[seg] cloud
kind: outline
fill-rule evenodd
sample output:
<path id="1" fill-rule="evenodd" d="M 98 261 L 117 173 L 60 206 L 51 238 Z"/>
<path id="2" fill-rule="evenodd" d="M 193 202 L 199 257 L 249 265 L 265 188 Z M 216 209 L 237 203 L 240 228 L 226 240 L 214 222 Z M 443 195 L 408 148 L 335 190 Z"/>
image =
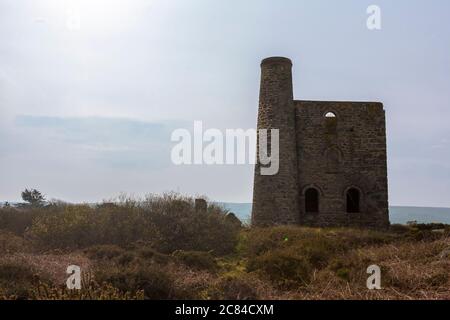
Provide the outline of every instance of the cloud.
<path id="1" fill-rule="evenodd" d="M 366 27 L 366 7 L 357 0 L 338 2 L 330 0 L 242 1 L 159 1 L 135 0 L 123 6 L 122 1 L 94 1 L 77 1 L 82 17 L 80 32 L 68 32 L 65 0 L 17 1 L 0 1 L 0 177 L 0 198 L 11 200 L 26 186 L 42 187 L 46 193 L 69 200 L 95 200 L 120 190 L 129 192 L 160 191 L 180 188 L 187 193 L 207 193 L 212 199 L 245 202 L 251 200 L 253 167 L 172 167 L 170 161 L 170 134 L 173 127 L 191 128 L 193 120 L 203 120 L 206 126 L 220 128 L 251 128 L 256 126 L 260 59 L 272 55 L 285 55 L 293 59 L 294 92 L 297 99 L 338 100 L 379 100 L 384 102 L 387 114 L 390 199 L 394 204 L 450 206 L 447 194 L 450 189 L 450 145 L 443 138 L 450 136 L 448 123 L 450 94 L 447 88 L 450 81 L 450 51 L 449 38 L 450 20 L 446 18 L 450 2 L 394 1 L 380 0 L 379 4 L 386 18 L 381 32 L 369 32 Z M 181 119 L 188 125 L 175 125 Z"/>
<path id="2" fill-rule="evenodd" d="M 43 149 L 47 149 L 51 145 L 64 148 L 85 155 L 100 165 L 136 169 L 140 168 L 153 169 L 168 166 L 170 158 L 170 134 L 175 127 L 175 123 L 151 123 L 131 119 L 95 117 L 70 118 L 21 115 L 16 118 L 15 122 L 17 130 L 23 137 L 30 136 L 35 138 L 34 143 L 41 144 Z"/>
<path id="3" fill-rule="evenodd" d="M 34 22 L 40 24 L 42 23 L 43 24 L 47 23 L 47 19 L 46 19 L 43 17 L 37 17 L 33 19 Z"/>

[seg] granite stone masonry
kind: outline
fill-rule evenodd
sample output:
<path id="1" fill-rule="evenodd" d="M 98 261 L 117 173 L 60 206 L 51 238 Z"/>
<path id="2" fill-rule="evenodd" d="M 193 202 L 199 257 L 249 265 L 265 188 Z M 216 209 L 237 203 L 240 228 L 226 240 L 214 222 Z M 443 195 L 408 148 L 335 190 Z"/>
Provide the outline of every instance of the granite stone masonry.
<path id="1" fill-rule="evenodd" d="M 389 227 L 385 114 L 382 103 L 374 102 L 294 101 L 292 83 L 292 63 L 288 58 L 272 57 L 263 60 L 261 64 L 261 77 L 258 119 L 258 129 L 279 129 L 279 173 L 272 176 L 261 175 L 259 160 L 255 167 L 252 224 L 258 226 L 284 225 L 289 224 L 323 227 L 347 226 L 354 227 L 367 227 L 380 229 Z"/>

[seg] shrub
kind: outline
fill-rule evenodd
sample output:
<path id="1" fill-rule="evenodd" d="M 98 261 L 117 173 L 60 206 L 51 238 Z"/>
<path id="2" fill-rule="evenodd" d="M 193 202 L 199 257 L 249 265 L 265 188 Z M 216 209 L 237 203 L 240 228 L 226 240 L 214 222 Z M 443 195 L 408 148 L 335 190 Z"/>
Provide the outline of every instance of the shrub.
<path id="1" fill-rule="evenodd" d="M 105 264 L 116 264 L 121 266 L 125 266 L 130 264 L 138 260 L 138 257 L 134 251 L 130 250 L 126 250 L 114 245 L 101 245 L 88 248 L 89 249 L 84 250 L 85 254 L 91 259 L 96 260 L 100 263 Z"/>
<path id="2" fill-rule="evenodd" d="M 351 271 L 347 268 L 341 268 L 336 271 L 336 275 L 340 278 L 346 281 L 350 281 L 350 277 Z"/>
<path id="3" fill-rule="evenodd" d="M 259 299 L 258 293 L 255 287 L 255 283 L 256 279 L 253 279 L 247 275 L 242 275 L 238 276 L 227 276 L 220 278 L 214 286 L 210 290 L 210 295 L 212 299 L 217 300 L 255 300 Z"/>
<path id="4" fill-rule="evenodd" d="M 250 272 L 256 271 L 264 277 L 266 277 L 277 286 L 283 288 L 291 288 L 301 286 L 308 284 L 313 269 L 309 261 L 295 250 L 291 248 L 287 248 L 270 251 L 255 257 L 250 258 L 247 265 L 247 270 Z"/>
<path id="5" fill-rule="evenodd" d="M 410 227 L 406 225 L 396 224 L 392 224 L 389 229 L 389 231 L 394 233 L 397 234 L 405 234 L 409 232 L 410 231 Z"/>
<path id="6" fill-rule="evenodd" d="M 115 258 L 119 256 L 123 253 L 124 253 L 124 249 L 123 249 L 118 246 L 114 245 L 96 245 L 98 246 L 93 246 L 88 248 L 84 250 L 84 252 L 88 258 L 95 260 L 110 260 Z"/>
<path id="7" fill-rule="evenodd" d="M 22 252 L 29 251 L 30 249 L 29 243 L 22 238 L 10 232 L 2 230 L 0 230 L 0 254 L 11 254 L 17 252 Z"/>
<path id="8" fill-rule="evenodd" d="M 191 268 L 200 270 L 217 271 L 218 266 L 214 258 L 211 254 L 206 252 L 192 251 L 177 251 L 172 255 L 179 261 L 183 264 Z"/>
<path id="9" fill-rule="evenodd" d="M 104 264 L 115 264 L 121 266 L 127 266 L 131 264 L 139 265 L 140 264 L 144 265 L 150 263 L 166 264 L 172 260 L 172 257 L 158 252 L 152 249 L 139 244 L 134 244 L 126 249 L 120 247 L 115 245 L 102 245 L 90 247 L 84 250 L 84 252 L 88 258 L 95 260 L 99 263 Z"/>
<path id="10" fill-rule="evenodd" d="M 161 197 L 152 196 L 147 198 L 143 205 L 151 212 L 151 219 L 158 232 L 159 237 L 154 245 L 157 250 L 163 253 L 171 253 L 177 250 L 192 251 L 202 251 L 211 252 L 215 255 L 224 255 L 234 252 L 240 227 L 226 217 L 226 212 L 222 209 L 214 205 L 210 205 L 207 212 L 195 211 L 194 206 L 193 199 L 187 198 L 174 194 L 167 194 Z"/>
<path id="11" fill-rule="evenodd" d="M 347 282 L 353 281 L 358 281 L 366 277 L 367 279 L 366 270 L 368 266 L 374 264 L 374 262 L 365 257 L 360 256 L 357 251 L 352 250 L 345 254 L 341 256 L 336 256 L 329 262 L 328 269 L 332 271 L 338 277 L 343 280 Z M 360 279 L 361 274 L 363 278 Z"/>
<path id="12" fill-rule="evenodd" d="M 390 227 L 390 231 L 401 236 L 402 239 L 410 241 L 410 240 L 419 241 L 433 241 L 442 238 L 448 237 L 450 234 L 450 226 L 443 224 L 439 223 L 421 224 L 411 222 L 407 225 L 393 225 Z"/>
<path id="13" fill-rule="evenodd" d="M 32 221 L 33 217 L 37 212 L 33 210 L 17 209 L 8 207 L 9 208 L 0 208 L 0 229 L 6 230 L 11 232 L 21 237 L 27 229 L 32 226 Z"/>
<path id="14" fill-rule="evenodd" d="M 40 283 L 31 290 L 33 300 L 143 300 L 144 296 L 143 292 L 139 291 L 135 293 L 123 292 L 109 284 L 104 284 L 100 285 L 93 281 L 83 284 L 81 290 L 70 290 L 63 286 L 58 287 L 49 285 L 45 283 Z"/>
<path id="15" fill-rule="evenodd" d="M 151 218 L 151 214 L 139 204 L 130 200 L 123 203 L 115 204 L 102 205 L 96 208 L 94 212 L 97 217 L 96 228 L 100 236 L 99 243 L 106 244 L 115 244 L 121 246 L 126 246 L 134 242 L 142 240 L 146 240 L 154 242 L 158 237 L 158 232 Z"/>
<path id="16" fill-rule="evenodd" d="M 239 247 L 244 254 L 250 257 L 268 252 L 272 250 L 291 247 L 295 247 L 306 255 L 316 265 L 322 264 L 328 260 L 329 256 L 347 251 L 351 249 L 371 245 L 381 245 L 395 240 L 395 237 L 389 234 L 366 230 L 344 229 L 319 229 L 295 227 L 287 227 L 286 226 L 271 228 L 256 228 L 244 231 L 241 237 Z"/>
<path id="17" fill-rule="evenodd" d="M 38 281 L 38 277 L 37 276 L 32 269 L 27 266 L 20 264 L 12 262 L 2 262 L 0 265 L 0 292 L 5 296 L 13 297 L 16 299 L 26 299 L 30 297 L 30 292 L 29 290 L 32 284 Z"/>
<path id="18" fill-rule="evenodd" d="M 86 205 L 78 205 L 74 206 L 61 207 L 61 211 L 52 211 L 34 217 L 32 226 L 27 234 L 31 239 L 35 240 L 38 245 L 47 248 L 73 248 L 84 247 L 98 243 L 100 243 L 98 231 L 96 227 L 95 215 L 93 215 L 90 207 Z"/>
<path id="19" fill-rule="evenodd" d="M 216 256 L 232 253 L 236 244 L 240 226 L 226 218 L 225 211 L 213 205 L 209 207 L 207 212 L 199 212 L 195 211 L 192 199 L 174 195 L 165 195 L 160 197 L 152 196 L 141 202 L 128 200 L 117 203 L 107 203 L 94 207 L 86 205 L 53 205 L 48 208 L 39 209 L 39 213 L 33 216 L 32 224 L 26 235 L 43 249 L 49 249 L 84 248 L 95 245 L 104 245 L 109 244 L 124 247 L 136 242 L 145 243 L 161 253 L 170 254 L 176 250 L 213 252 Z"/>
<path id="20" fill-rule="evenodd" d="M 244 255 L 248 257 L 247 271 L 255 271 L 268 278 L 277 286 L 287 288 L 308 284 L 314 270 L 324 269 L 332 260 L 353 249 L 371 245 L 379 245 L 393 241 L 394 237 L 388 234 L 365 230 L 343 229 L 318 229 L 294 227 L 277 227 L 273 228 L 253 229 L 243 232 L 240 243 L 240 247 Z M 343 266 L 334 270 L 344 279 L 349 278 L 349 269 Z"/>
<path id="21" fill-rule="evenodd" d="M 118 289 L 123 293 L 128 292 L 135 293 L 141 291 L 143 291 L 145 299 L 158 300 L 165 300 L 175 298 L 173 280 L 170 275 L 163 271 L 161 266 L 154 264 L 132 267 L 126 267 L 118 269 L 112 268 L 106 268 L 96 271 L 96 278 L 98 282 L 109 284 Z"/>
<path id="22" fill-rule="evenodd" d="M 171 261 L 172 257 L 165 254 L 160 253 L 153 249 L 145 246 L 141 247 L 137 245 L 135 250 L 138 257 L 144 260 L 153 262 L 161 264 L 166 264 Z"/>
<path id="23" fill-rule="evenodd" d="M 51 249 L 58 248 L 69 248 L 73 249 L 80 248 L 84 248 L 95 245 L 110 244 L 123 246 L 138 240 L 143 239 L 151 238 L 155 233 L 151 223 L 146 217 L 144 211 L 136 206 L 122 207 L 117 206 L 94 208 L 87 205 L 67 205 L 59 207 L 55 206 L 52 210 L 34 217 L 32 226 L 26 235 L 34 240 L 38 246 Z"/>

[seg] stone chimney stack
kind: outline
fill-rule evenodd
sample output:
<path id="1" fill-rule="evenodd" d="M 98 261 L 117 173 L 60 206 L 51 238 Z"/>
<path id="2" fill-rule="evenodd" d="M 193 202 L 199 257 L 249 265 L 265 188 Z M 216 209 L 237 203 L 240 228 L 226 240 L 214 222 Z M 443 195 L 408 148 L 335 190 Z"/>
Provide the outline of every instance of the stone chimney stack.
<path id="1" fill-rule="evenodd" d="M 299 207 L 298 166 L 296 144 L 295 113 L 293 95 L 292 72 L 292 63 L 290 59 L 281 57 L 272 57 L 263 60 L 261 64 L 261 76 L 258 121 L 257 129 L 279 129 L 279 170 L 277 175 L 261 175 L 259 157 L 255 169 L 253 197 L 252 224 L 256 226 L 279 224 L 291 224 L 299 222 Z"/>

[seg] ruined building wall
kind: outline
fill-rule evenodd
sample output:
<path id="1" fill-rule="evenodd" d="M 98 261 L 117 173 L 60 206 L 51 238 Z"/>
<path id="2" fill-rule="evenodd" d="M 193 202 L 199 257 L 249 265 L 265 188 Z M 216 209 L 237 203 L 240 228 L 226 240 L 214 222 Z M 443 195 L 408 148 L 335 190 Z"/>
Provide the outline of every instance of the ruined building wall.
<path id="1" fill-rule="evenodd" d="M 389 226 L 386 150 L 385 112 L 381 103 L 361 102 L 293 101 L 291 63 L 288 58 L 267 58 L 261 63 L 261 83 L 258 122 L 258 129 L 280 129 L 280 161 L 279 174 L 272 176 L 261 176 L 259 162 L 255 167 L 252 225 L 297 224 L 316 226 L 365 226 L 379 228 Z M 360 195 L 358 212 L 348 214 L 347 201 L 347 191 L 351 188 L 358 190 Z M 315 189 L 318 194 L 318 210 L 314 212 L 306 212 L 305 191 Z M 325 117 L 331 111 L 336 117 Z"/>
<path id="2" fill-rule="evenodd" d="M 382 103 L 295 101 L 296 113 L 298 172 L 300 195 L 300 209 L 301 223 L 306 225 L 321 226 L 358 226 L 383 227 L 389 225 L 388 206 L 385 120 L 385 114 Z M 305 209 L 305 191 L 311 187 L 316 189 L 319 193 L 319 213 L 307 213 Z M 360 210 L 356 213 L 347 213 L 346 202 L 346 193 L 351 188 L 356 188 L 360 193 Z M 333 113 L 336 117 L 325 117 L 328 112 Z"/>

